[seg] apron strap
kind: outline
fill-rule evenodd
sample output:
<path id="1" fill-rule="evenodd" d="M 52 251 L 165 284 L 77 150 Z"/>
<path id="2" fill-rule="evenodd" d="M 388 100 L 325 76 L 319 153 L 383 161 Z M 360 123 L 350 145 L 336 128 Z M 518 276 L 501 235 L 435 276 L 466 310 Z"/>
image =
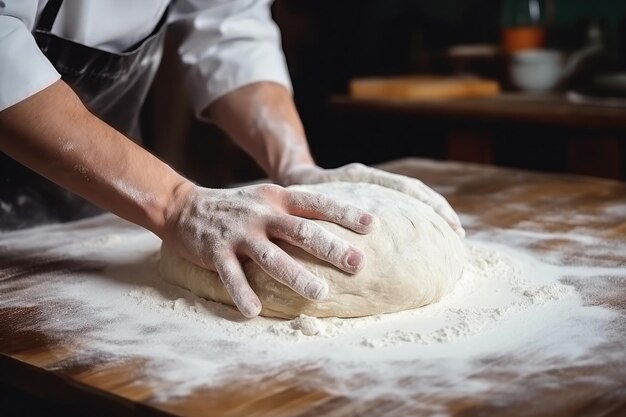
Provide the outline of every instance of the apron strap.
<path id="1" fill-rule="evenodd" d="M 63 2 L 63 0 L 49 0 L 43 10 L 36 28 L 38 30 L 46 32 L 50 32 Z"/>
<path id="2" fill-rule="evenodd" d="M 177 0 L 172 0 L 174 1 L 170 1 L 156 26 L 155 26 L 153 30 L 147 37 L 140 40 L 123 51 L 126 52 L 130 52 L 136 49 L 141 45 L 149 38 L 153 36 L 158 33 L 161 29 L 163 25 L 167 24 L 167 20 L 169 15 L 169 12 L 172 6 Z"/>

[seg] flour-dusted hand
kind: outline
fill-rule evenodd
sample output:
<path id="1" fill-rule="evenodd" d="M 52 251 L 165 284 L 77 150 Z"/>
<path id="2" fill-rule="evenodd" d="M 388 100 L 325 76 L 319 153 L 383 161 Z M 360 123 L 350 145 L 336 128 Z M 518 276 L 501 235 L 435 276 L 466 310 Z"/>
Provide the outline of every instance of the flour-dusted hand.
<path id="1" fill-rule="evenodd" d="M 338 202 L 323 195 L 289 190 L 280 186 L 267 184 L 231 189 L 206 189 L 188 183 L 177 192 L 176 203 L 167 215 L 164 243 L 190 261 L 204 268 L 216 271 L 235 304 L 246 317 L 255 317 L 262 309 L 261 303 L 249 284 L 241 265 L 249 257 L 271 276 L 305 297 L 314 300 L 325 298 L 328 293 L 328 285 L 323 279 L 310 273 L 283 251 L 274 241 L 281 240 L 299 247 L 320 259 L 324 260 L 349 273 L 357 273 L 365 264 L 365 255 L 361 250 L 329 232 L 309 219 L 317 219 L 336 223 L 358 233 L 369 233 L 373 220 L 372 215 L 353 206 Z"/>
<path id="2" fill-rule="evenodd" d="M 300 184 L 314 184 L 337 181 L 348 182 L 358 182 L 374 184 L 397 190 L 413 197 L 432 207 L 452 228 L 459 236 L 464 237 L 465 233 L 458 216 L 444 197 L 417 179 L 390 173 L 358 163 L 354 163 L 335 169 L 325 169 L 312 165 L 295 167 L 289 170 L 280 178 L 280 182 L 285 185 Z"/>

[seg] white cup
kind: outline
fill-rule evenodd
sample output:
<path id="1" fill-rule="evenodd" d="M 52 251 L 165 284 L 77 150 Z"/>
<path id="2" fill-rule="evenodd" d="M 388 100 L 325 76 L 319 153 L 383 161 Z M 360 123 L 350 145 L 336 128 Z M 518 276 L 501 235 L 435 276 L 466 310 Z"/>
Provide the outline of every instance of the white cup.
<path id="1" fill-rule="evenodd" d="M 514 85 L 522 90 L 532 92 L 546 92 L 552 90 L 560 82 L 564 64 L 564 57 L 561 52 L 552 50 L 535 49 L 516 52 L 511 55 L 510 64 L 510 68 L 511 78 Z"/>

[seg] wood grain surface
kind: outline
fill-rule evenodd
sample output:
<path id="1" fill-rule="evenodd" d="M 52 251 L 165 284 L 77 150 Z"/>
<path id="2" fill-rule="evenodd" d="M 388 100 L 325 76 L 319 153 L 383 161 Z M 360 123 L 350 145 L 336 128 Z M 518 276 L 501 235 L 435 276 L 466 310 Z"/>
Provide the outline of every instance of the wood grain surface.
<path id="1" fill-rule="evenodd" d="M 430 415 L 435 407 L 444 415 L 462 416 L 626 416 L 626 201 L 626 185 L 616 182 L 580 177 L 547 175 L 458 163 L 438 163 L 415 158 L 384 164 L 383 169 L 419 178 L 442 191 L 458 211 L 472 220 L 469 235 L 497 230 L 530 229 L 537 232 L 515 242 L 519 247 L 572 264 L 603 267 L 603 273 L 585 282 L 571 281 L 587 305 L 607 307 L 615 313 L 610 336 L 601 342 L 586 362 L 545 366 L 540 372 L 516 372 L 525 368 L 525 356 L 493 355 L 482 358 L 470 380 L 495 382 L 498 387 L 477 396 L 453 389 L 445 396 L 416 391 L 407 399 L 374 395 L 376 382 L 365 373 L 353 381 L 331 381 L 323 372 L 321 365 L 305 364 L 274 369 L 238 369 L 231 379 L 216 387 L 199 388 L 186 395 L 164 399 L 158 394 L 171 388 L 166 381 L 150 379 L 147 360 L 85 352 L 80 346 L 85 329 L 75 328 L 48 330 L 36 325 L 52 311 L 63 311 L 66 315 L 84 314 L 80 306 L 66 301 L 50 301 L 28 308 L 3 304 L 0 310 L 0 382 L 39 397 L 56 400 L 89 411 L 89 415 L 275 416 L 395 416 Z M 44 279 L 50 274 L 97 273 L 107 265 L 51 256 L 40 250 L 16 250 L 5 243 L 0 235 L 0 296 L 9 297 L 18 291 L 29 291 L 24 286 L 27 278 L 38 276 Z M 337 394 L 333 384 L 352 384 L 365 388 L 371 387 L 372 394 L 359 397 Z M 593 246 L 567 236 L 573 232 L 595 238 Z M 108 226 L 122 229 L 130 226 L 120 222 Z M 397 381 L 410 386 L 411 380 Z"/>

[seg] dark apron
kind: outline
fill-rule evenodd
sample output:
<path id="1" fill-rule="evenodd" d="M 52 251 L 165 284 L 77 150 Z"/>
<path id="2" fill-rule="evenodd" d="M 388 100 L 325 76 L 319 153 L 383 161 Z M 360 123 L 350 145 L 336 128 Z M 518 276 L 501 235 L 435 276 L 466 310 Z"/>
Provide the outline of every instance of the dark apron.
<path id="1" fill-rule="evenodd" d="M 45 6 L 33 35 L 39 47 L 60 74 L 62 78 L 78 95 L 89 110 L 106 122 L 135 141 L 140 141 L 139 112 L 159 66 L 166 28 L 167 10 L 151 34 L 124 52 L 112 53 L 89 47 L 54 35 L 50 32 L 62 4 L 63 0 L 50 0 Z M 0 230 L 9 230 L 34 226 L 46 223 L 70 221 L 99 214 L 102 210 L 26 168 L 0 152 Z"/>

